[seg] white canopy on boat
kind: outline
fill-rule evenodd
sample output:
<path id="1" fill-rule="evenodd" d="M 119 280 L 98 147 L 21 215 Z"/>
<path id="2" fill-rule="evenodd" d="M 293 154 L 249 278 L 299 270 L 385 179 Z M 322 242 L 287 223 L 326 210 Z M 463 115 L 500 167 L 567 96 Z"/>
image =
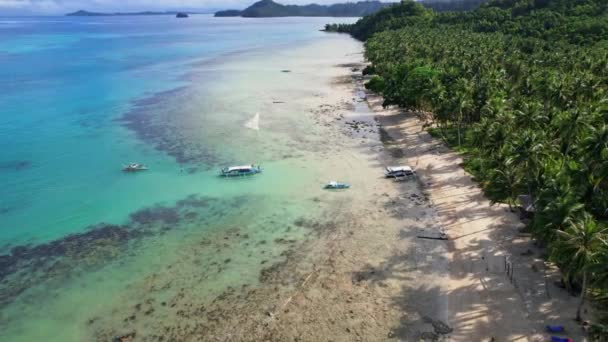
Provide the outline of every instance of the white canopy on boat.
<path id="1" fill-rule="evenodd" d="M 229 172 L 237 170 L 252 169 L 255 167 L 252 165 L 245 165 L 243 166 L 232 166 L 227 169 L 228 173 Z"/>
<path id="2" fill-rule="evenodd" d="M 399 171 L 406 172 L 413 172 L 413 170 L 411 167 L 407 166 L 391 166 L 393 167 L 388 167 L 386 168 L 388 172 L 401 172 Z"/>

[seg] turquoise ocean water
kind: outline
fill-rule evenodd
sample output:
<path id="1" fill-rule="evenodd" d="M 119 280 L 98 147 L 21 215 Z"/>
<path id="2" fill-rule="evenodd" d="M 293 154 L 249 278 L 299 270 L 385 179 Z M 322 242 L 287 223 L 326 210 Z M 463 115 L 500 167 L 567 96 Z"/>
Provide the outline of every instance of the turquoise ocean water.
<path id="1" fill-rule="evenodd" d="M 216 19 L 206 16 L 194 16 L 188 20 L 175 20 L 169 16 L 148 17 L 50 18 L 0 18 L 0 85 L 3 90 L 0 96 L 0 148 L 0 186 L 2 190 L 0 244 L 13 244 L 44 241 L 77 231 L 94 222 L 114 220 L 151 201 L 163 199 L 167 184 L 158 184 L 166 173 L 173 174 L 176 168 L 175 161 L 164 153 L 155 153 L 115 120 L 131 109 L 136 101 L 150 95 L 188 85 L 187 73 L 202 63 L 216 61 L 232 54 L 262 47 L 266 49 L 316 38 L 322 35 L 318 30 L 329 19 L 274 19 L 266 20 Z M 126 178 L 119 170 L 121 165 L 130 161 L 139 161 L 154 165 L 153 175 Z M 205 80 L 212 89 L 221 80 L 221 71 L 211 70 Z"/>
<path id="2" fill-rule="evenodd" d="M 279 244 L 262 252 L 252 247 L 280 234 L 296 239 L 303 234 L 288 224 L 315 214 L 314 192 L 309 185 L 320 177 L 309 165 L 311 156 L 324 149 L 312 134 L 303 134 L 292 127 L 305 128 L 314 124 L 296 112 L 303 109 L 292 96 L 306 86 L 290 84 L 291 73 L 281 71 L 291 66 L 289 51 L 317 40 L 340 39 L 318 31 L 329 18 L 289 18 L 253 20 L 196 15 L 182 21 L 170 16 L 0 18 L 0 312 L 1 340 L 83 341 L 116 334 L 113 318 L 99 319 L 121 303 L 138 300 L 128 289 L 136 288 L 156 271 L 181 262 L 188 266 L 171 270 L 173 279 L 185 279 L 194 267 L 203 274 L 220 262 L 239 266 L 222 268 L 222 274 L 196 283 L 200 298 L 221 290 L 224 283 L 254 282 L 260 270 L 247 262 L 280 255 L 282 248 Z M 222 165 L 259 162 L 266 170 L 263 176 L 229 183 L 215 175 Z M 253 241 L 229 240 L 222 249 L 198 250 L 198 257 L 191 258 L 189 241 L 212 244 L 215 238 L 224 239 L 227 232 Z M 143 174 L 123 174 L 121 165 L 132 161 L 146 163 L 151 169 Z M 261 131 L 246 130 L 242 125 L 257 112 L 261 112 Z M 272 108 L 289 97 L 292 102 L 281 112 Z M 314 85 L 313 74 L 306 80 Z M 171 296 L 169 290 L 158 296 Z"/>

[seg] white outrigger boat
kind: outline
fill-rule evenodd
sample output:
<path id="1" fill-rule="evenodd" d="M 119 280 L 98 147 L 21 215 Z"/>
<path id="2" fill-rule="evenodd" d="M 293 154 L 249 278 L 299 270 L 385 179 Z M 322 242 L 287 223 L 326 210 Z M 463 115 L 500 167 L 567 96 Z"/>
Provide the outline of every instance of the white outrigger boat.
<path id="1" fill-rule="evenodd" d="M 386 167 L 385 173 L 385 177 L 390 178 L 395 178 L 395 180 L 403 180 L 413 176 L 415 176 L 415 172 L 411 167 L 407 166 L 393 166 L 391 167 Z"/>
<path id="2" fill-rule="evenodd" d="M 148 167 L 146 165 L 138 163 L 130 163 L 127 165 L 123 165 L 123 166 L 122 170 L 126 172 L 132 172 L 143 171 L 148 170 Z"/>
<path id="3" fill-rule="evenodd" d="M 245 176 L 254 175 L 262 172 L 262 169 L 260 165 L 254 166 L 256 165 L 250 164 L 252 165 L 236 166 L 226 167 L 220 171 L 220 176 L 226 177 L 230 177 Z"/>
<path id="4" fill-rule="evenodd" d="M 350 188 L 350 185 L 346 183 L 342 183 L 337 181 L 329 181 L 324 187 L 324 189 L 346 189 Z"/>

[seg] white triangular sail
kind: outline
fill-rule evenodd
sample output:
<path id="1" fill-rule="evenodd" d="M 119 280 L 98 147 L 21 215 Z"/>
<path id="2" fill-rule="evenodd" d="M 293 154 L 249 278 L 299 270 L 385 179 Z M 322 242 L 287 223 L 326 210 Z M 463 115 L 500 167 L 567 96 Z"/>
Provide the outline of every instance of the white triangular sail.
<path id="1" fill-rule="evenodd" d="M 259 120 L 260 116 L 259 113 L 256 113 L 254 117 L 245 123 L 245 127 L 255 130 L 259 130 Z"/>

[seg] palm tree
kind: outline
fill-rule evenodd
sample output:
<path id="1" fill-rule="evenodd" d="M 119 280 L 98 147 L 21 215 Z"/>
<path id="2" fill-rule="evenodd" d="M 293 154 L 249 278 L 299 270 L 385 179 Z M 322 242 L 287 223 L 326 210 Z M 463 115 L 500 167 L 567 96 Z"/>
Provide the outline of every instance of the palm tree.
<path id="1" fill-rule="evenodd" d="M 558 138 L 560 145 L 560 151 L 563 155 L 562 166 L 568 161 L 572 147 L 575 146 L 579 138 L 585 136 L 584 132 L 589 129 L 589 124 L 588 122 L 589 114 L 580 109 L 576 108 L 569 111 L 563 112 L 557 117 L 558 133 Z"/>
<path id="2" fill-rule="evenodd" d="M 590 169 L 590 171 L 595 177 L 596 182 L 593 187 L 597 187 L 599 183 L 607 179 L 608 179 L 608 125 L 604 124 L 599 127 L 592 127 L 588 135 L 585 137 L 581 143 L 581 152 L 586 155 L 585 158 L 585 163 Z"/>
<path id="3" fill-rule="evenodd" d="M 462 124 L 465 118 L 465 115 L 469 115 L 473 105 L 472 100 L 473 85 L 471 81 L 465 78 L 461 78 L 457 80 L 455 94 L 456 92 L 456 102 L 455 102 L 457 114 L 458 114 L 456 119 L 457 123 L 458 139 L 458 146 L 461 146 Z"/>
<path id="4" fill-rule="evenodd" d="M 570 220 L 568 227 L 564 230 L 557 230 L 557 239 L 552 250 L 552 257 L 557 263 L 562 265 L 563 269 L 567 275 L 576 276 L 582 276 L 582 283 L 581 296 L 576 313 L 576 320 L 581 321 L 581 310 L 585 300 L 588 283 L 589 272 L 597 262 L 599 253 L 605 248 L 608 228 L 602 226 L 595 221 L 591 215 L 586 212 L 578 218 Z"/>
<path id="5" fill-rule="evenodd" d="M 601 287 L 606 288 L 608 287 L 608 244 L 604 244 L 601 251 L 598 254 L 598 258 L 596 263 L 594 263 L 593 267 L 590 267 L 590 271 L 593 272 L 593 276 L 594 284 Z M 603 294 L 606 299 L 608 299 L 608 294 Z"/>
<path id="6" fill-rule="evenodd" d="M 535 217 L 533 227 L 536 235 L 546 241 L 551 241 L 554 237 L 555 231 L 563 230 L 571 224 L 572 220 L 583 212 L 585 205 L 580 202 L 580 196 L 572 188 L 567 180 L 560 182 L 557 180 L 551 180 L 543 188 L 539 194 L 538 202 L 540 210 Z M 564 174 L 556 177 L 565 178 Z"/>
<path id="7" fill-rule="evenodd" d="M 608 216 L 608 195 L 608 125 L 604 124 L 595 124 L 580 141 L 577 152 L 578 163 L 582 166 L 577 174 L 578 177 L 577 182 L 580 186 L 585 188 L 583 196 L 583 201 L 592 209 L 592 213 L 601 216 Z"/>
<path id="8" fill-rule="evenodd" d="M 533 202 L 534 200 L 533 184 L 536 184 L 538 170 L 542 163 L 542 159 L 547 156 L 546 147 L 543 143 L 542 137 L 538 134 L 528 130 L 512 138 L 512 149 L 509 157 L 506 161 L 506 167 L 514 167 L 524 174 L 526 179 L 528 190 L 528 195 L 532 196 Z"/>
<path id="9" fill-rule="evenodd" d="M 520 180 L 517 174 L 513 168 L 507 166 L 503 163 L 501 169 L 494 169 L 490 177 L 491 188 L 488 195 L 495 195 L 493 196 L 501 195 L 506 201 L 511 212 L 513 212 L 513 206 L 516 196 L 517 198 L 516 190 Z M 493 198 L 492 202 L 497 202 Z"/>

